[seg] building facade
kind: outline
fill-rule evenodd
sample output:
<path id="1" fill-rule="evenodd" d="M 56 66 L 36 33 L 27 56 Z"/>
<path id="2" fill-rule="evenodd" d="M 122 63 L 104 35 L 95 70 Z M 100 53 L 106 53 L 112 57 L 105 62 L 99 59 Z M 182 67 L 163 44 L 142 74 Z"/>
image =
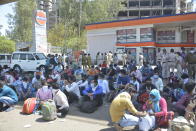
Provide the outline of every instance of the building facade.
<path id="1" fill-rule="evenodd" d="M 123 3 L 125 6 L 125 10 L 119 12 L 119 17 L 120 19 L 127 18 L 137 18 L 153 16 L 167 15 L 171 15 L 181 13 L 185 13 L 194 11 L 192 9 L 193 1 L 191 0 L 127 0 Z"/>
<path id="2" fill-rule="evenodd" d="M 175 15 L 165 16 L 150 17 L 139 19 L 119 20 L 115 21 L 98 23 L 86 25 L 87 35 L 87 51 L 92 54 L 92 56 L 94 59 L 97 52 L 102 52 L 102 53 L 110 51 L 120 53 L 122 53 L 126 51 L 130 52 L 138 63 L 139 57 L 139 53 L 143 53 L 145 59 L 150 59 L 150 64 L 155 64 L 156 58 L 156 54 L 157 48 L 166 49 L 169 51 L 173 47 L 175 51 L 179 51 L 181 47 L 189 48 L 196 47 L 196 12 L 192 13 L 182 14 Z"/>

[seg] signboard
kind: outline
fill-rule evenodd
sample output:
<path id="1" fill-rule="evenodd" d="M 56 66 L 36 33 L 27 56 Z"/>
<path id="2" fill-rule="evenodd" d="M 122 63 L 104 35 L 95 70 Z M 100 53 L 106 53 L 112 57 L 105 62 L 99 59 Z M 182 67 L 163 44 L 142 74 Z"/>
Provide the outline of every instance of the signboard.
<path id="1" fill-rule="evenodd" d="M 141 28 L 140 31 L 140 41 L 143 42 L 152 41 L 153 39 L 153 33 L 152 28 Z"/>
<path id="2" fill-rule="evenodd" d="M 117 43 L 126 43 L 127 42 L 126 37 L 126 30 L 118 30 L 117 33 Z"/>
<path id="3" fill-rule="evenodd" d="M 160 42 L 164 42 L 162 43 L 168 42 L 173 43 L 171 42 L 175 42 L 175 31 L 169 30 L 171 31 L 158 31 L 157 34 L 157 41 Z"/>
<path id="4" fill-rule="evenodd" d="M 34 48 L 31 50 L 38 52 L 47 53 L 48 51 L 47 37 L 46 30 L 46 20 L 47 22 L 46 13 L 44 11 L 38 10 L 37 10 L 35 14 L 35 19 L 34 26 L 33 35 L 34 39 L 32 40 L 34 40 L 32 48 Z"/>
<path id="5" fill-rule="evenodd" d="M 125 30 L 127 31 L 127 43 L 134 42 L 136 42 L 136 29 L 129 29 Z"/>
<path id="6" fill-rule="evenodd" d="M 187 43 L 194 43 L 194 31 L 189 31 L 191 30 L 187 31 Z"/>

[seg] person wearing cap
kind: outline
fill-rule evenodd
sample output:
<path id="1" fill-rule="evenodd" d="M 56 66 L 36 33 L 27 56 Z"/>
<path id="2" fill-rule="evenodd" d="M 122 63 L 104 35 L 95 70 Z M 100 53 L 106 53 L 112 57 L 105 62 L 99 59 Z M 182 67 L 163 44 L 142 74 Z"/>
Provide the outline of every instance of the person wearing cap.
<path id="1" fill-rule="evenodd" d="M 159 77 L 158 73 L 156 73 L 150 78 L 152 79 L 152 83 L 156 88 L 158 90 L 161 92 L 163 92 L 163 87 L 164 87 L 162 79 Z"/>
<path id="2" fill-rule="evenodd" d="M 174 70 L 176 66 L 176 61 L 177 61 L 176 57 L 177 57 L 175 53 L 174 54 L 174 49 L 171 49 L 169 54 L 168 55 L 168 74 L 171 72 L 169 71 L 174 72 Z"/>
<path id="3" fill-rule="evenodd" d="M 162 77 L 163 79 L 167 79 L 169 75 L 168 72 L 169 74 L 168 69 L 168 55 L 166 49 L 163 49 L 162 60 L 161 58 L 162 72 Z"/>
<path id="4" fill-rule="evenodd" d="M 111 119 L 114 124 L 114 126 L 118 129 L 124 127 L 131 126 L 135 126 L 139 124 L 139 118 L 137 117 L 142 117 L 148 115 L 144 112 L 140 112 L 136 109 L 132 103 L 131 98 L 135 91 L 130 85 L 129 87 L 125 89 L 125 91 L 116 96 L 114 100 L 112 102 L 109 110 Z M 131 113 L 132 114 L 124 113 L 127 111 Z"/>

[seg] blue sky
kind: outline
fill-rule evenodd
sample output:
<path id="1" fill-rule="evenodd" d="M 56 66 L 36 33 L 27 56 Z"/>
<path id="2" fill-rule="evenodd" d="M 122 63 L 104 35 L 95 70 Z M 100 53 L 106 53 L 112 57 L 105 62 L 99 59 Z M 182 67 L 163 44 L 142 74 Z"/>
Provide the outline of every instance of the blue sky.
<path id="1" fill-rule="evenodd" d="M 7 20 L 6 16 L 8 13 L 13 14 L 14 14 L 12 7 L 15 5 L 15 1 L 14 3 L 4 4 L 6 5 L 0 5 L 0 25 L 2 25 L 3 26 L 1 30 L 0 31 L 4 36 L 5 32 L 5 29 L 8 29 L 8 20 L 7 22 L 8 18 Z"/>

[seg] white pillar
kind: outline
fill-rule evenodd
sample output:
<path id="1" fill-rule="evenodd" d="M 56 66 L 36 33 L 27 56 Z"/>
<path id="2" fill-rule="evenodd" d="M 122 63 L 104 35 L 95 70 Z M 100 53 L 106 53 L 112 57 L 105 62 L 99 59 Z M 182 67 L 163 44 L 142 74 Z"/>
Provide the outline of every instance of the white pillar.
<path id="1" fill-rule="evenodd" d="M 176 30 L 175 28 L 175 42 L 177 43 L 181 43 L 181 36 L 182 38 L 180 30 L 178 27 Z"/>

